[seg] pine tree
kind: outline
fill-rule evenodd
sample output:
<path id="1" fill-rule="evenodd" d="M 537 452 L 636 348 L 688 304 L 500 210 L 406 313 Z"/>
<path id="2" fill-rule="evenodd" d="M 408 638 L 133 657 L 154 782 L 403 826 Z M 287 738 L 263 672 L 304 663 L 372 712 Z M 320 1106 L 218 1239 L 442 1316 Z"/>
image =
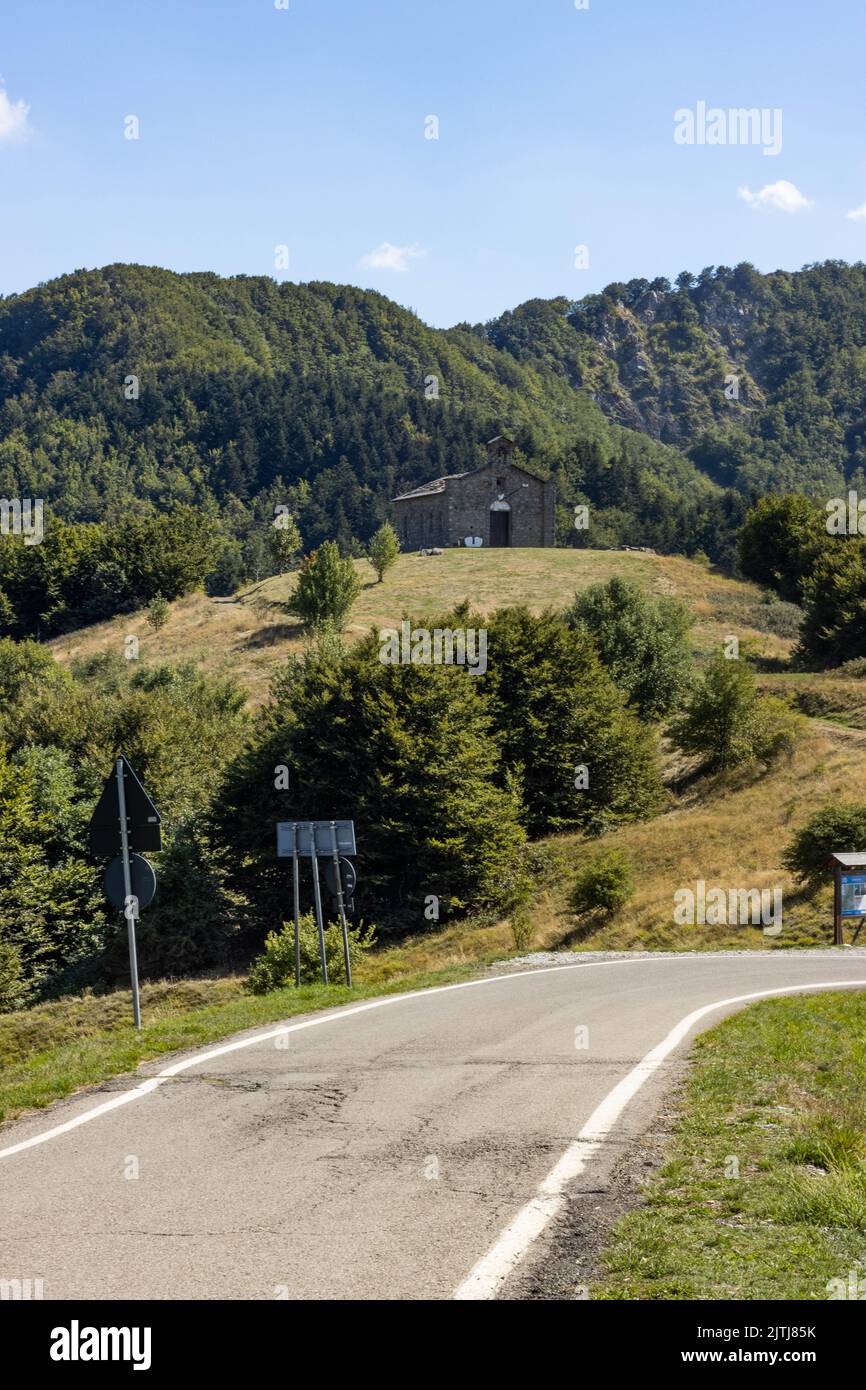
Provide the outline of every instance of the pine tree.
<path id="1" fill-rule="evenodd" d="M 294 518 L 286 512 L 281 511 L 268 531 L 267 541 L 270 557 L 278 574 L 282 574 L 289 570 L 301 548 L 302 542 L 300 531 Z"/>
<path id="2" fill-rule="evenodd" d="M 624 698 L 603 666 L 586 631 L 569 629 L 559 616 L 550 612 L 537 616 L 521 606 L 497 611 L 488 620 L 488 670 L 477 682 L 487 698 L 501 746 L 504 771 L 520 777 L 526 809 L 526 825 L 533 834 L 579 827 L 592 833 L 650 814 L 663 800 L 653 736 L 625 706 Z M 469 615 L 458 609 L 459 621 L 472 620 Z"/>
<path id="3" fill-rule="evenodd" d="M 161 593 L 157 593 L 146 608 L 146 619 L 148 624 L 154 632 L 159 632 L 168 620 L 170 612 L 170 606 Z"/>
<path id="4" fill-rule="evenodd" d="M 519 824 L 519 805 L 514 787 L 497 785 L 498 753 L 476 677 L 457 667 L 382 664 L 378 640 L 373 634 L 342 654 L 334 646 L 288 664 L 277 681 L 257 739 L 236 759 L 216 797 L 209 827 L 231 892 L 244 901 L 255 941 L 286 918 L 285 869 L 274 857 L 273 824 L 280 820 L 343 818 L 356 820 L 359 884 L 355 902 L 364 919 L 385 929 L 422 930 L 430 925 L 423 913 L 428 896 L 439 900 L 441 914 L 498 900 L 523 837 Z M 275 786 L 275 769 L 286 764 L 292 771 L 288 791 Z"/>

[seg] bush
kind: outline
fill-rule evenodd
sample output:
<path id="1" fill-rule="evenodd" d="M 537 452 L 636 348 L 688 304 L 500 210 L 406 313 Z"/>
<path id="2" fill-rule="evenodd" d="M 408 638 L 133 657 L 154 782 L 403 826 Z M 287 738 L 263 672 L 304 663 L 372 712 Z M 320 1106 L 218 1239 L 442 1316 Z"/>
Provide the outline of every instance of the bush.
<path id="1" fill-rule="evenodd" d="M 300 617 L 305 624 L 314 629 L 329 625 L 340 631 L 345 627 L 351 607 L 362 589 L 352 560 L 342 558 L 336 542 L 326 540 L 319 549 L 304 559 L 300 570 L 296 589 L 288 605 L 288 611 Z"/>
<path id="2" fill-rule="evenodd" d="M 139 972 L 142 979 L 176 978 L 198 974 L 226 964 L 233 936 L 228 909 L 210 865 L 192 827 L 187 825 L 166 846 L 159 858 L 157 876 L 157 894 L 152 907 L 143 910 L 136 924 L 137 949 Z M 127 927 L 124 919 L 117 929 L 108 951 L 106 963 L 112 975 L 125 979 L 128 975 Z"/>
<path id="3" fill-rule="evenodd" d="M 814 813 L 791 841 L 783 858 L 783 865 L 812 890 L 832 881 L 832 865 L 830 857 L 833 853 L 855 853 L 866 852 L 866 803 L 844 802 L 834 806 L 828 806 Z"/>
<path id="4" fill-rule="evenodd" d="M 0 940 L 0 1013 L 15 1009 L 26 997 L 27 989 L 23 976 L 22 962 L 19 953 L 12 945 Z"/>
<path id="5" fill-rule="evenodd" d="M 691 619 L 681 603 L 667 597 L 655 598 L 646 594 L 631 581 L 615 577 L 606 583 L 594 585 L 577 597 L 565 616 L 570 626 L 583 626 L 592 637 L 602 661 L 632 706 L 644 720 L 658 720 L 669 714 L 678 704 L 688 685 L 691 667 L 691 656 L 688 635 Z"/>
<path id="6" fill-rule="evenodd" d="M 572 907 L 578 914 L 601 909 L 608 914 L 612 914 L 627 903 L 634 894 L 634 878 L 632 862 L 624 851 L 610 850 L 594 857 L 580 871 L 572 893 Z"/>
<path id="7" fill-rule="evenodd" d="M 294 984 L 295 975 L 294 924 L 289 922 L 267 936 L 264 951 L 253 963 L 247 980 L 251 993 L 262 994 Z M 321 965 L 318 932 L 313 914 L 309 912 L 301 917 L 299 930 L 301 977 L 302 985 L 321 981 Z M 340 924 L 330 923 L 325 928 L 326 959 L 330 983 L 336 983 L 344 981 L 344 963 L 342 929 Z M 350 963 L 353 969 L 362 961 L 365 952 L 375 944 L 375 928 L 357 928 L 350 926 L 348 931 Z"/>
<path id="8" fill-rule="evenodd" d="M 159 632 L 168 620 L 170 613 L 170 606 L 161 593 L 157 593 L 147 606 L 146 613 L 146 621 L 154 632 Z"/>
<path id="9" fill-rule="evenodd" d="M 750 620 L 759 631 L 768 632 L 783 638 L 796 638 L 799 634 L 804 611 L 797 605 L 768 594 L 750 610 Z"/>
<path id="10" fill-rule="evenodd" d="M 802 718 L 784 701 L 776 697 L 759 695 L 754 674 L 744 660 L 728 659 L 720 651 L 712 659 L 702 679 L 687 702 L 682 716 L 673 723 L 671 733 L 675 743 L 684 753 L 705 755 L 707 766 L 715 771 L 758 761 L 769 764 L 783 752 L 792 750 L 803 723 Z"/>
<path id="11" fill-rule="evenodd" d="M 531 943 L 534 933 L 534 929 L 528 908 L 523 904 L 512 911 L 510 922 L 510 926 L 514 947 L 518 951 L 525 951 Z"/>

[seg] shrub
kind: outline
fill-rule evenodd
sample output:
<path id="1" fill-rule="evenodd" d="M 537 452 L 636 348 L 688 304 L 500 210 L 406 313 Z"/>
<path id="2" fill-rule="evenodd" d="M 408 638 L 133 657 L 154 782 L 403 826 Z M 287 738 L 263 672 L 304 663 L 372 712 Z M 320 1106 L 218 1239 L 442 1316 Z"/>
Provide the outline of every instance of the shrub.
<path id="1" fill-rule="evenodd" d="M 785 638 L 794 638 L 798 636 L 803 618 L 803 611 L 798 605 L 781 600 L 774 595 L 769 594 L 751 609 L 750 617 L 754 627 L 761 631 Z"/>
<path id="2" fill-rule="evenodd" d="M 783 858 L 783 865 L 810 888 L 814 889 L 831 881 L 831 854 L 866 852 L 866 803 L 843 802 L 833 806 L 828 806 L 814 813 L 791 841 Z"/>
<path id="3" fill-rule="evenodd" d="M 754 674 L 744 660 L 728 659 L 719 651 L 711 661 L 701 681 L 691 695 L 680 718 L 673 722 L 671 732 L 675 744 L 686 754 L 704 754 L 709 769 L 718 770 L 758 761 L 769 764 L 784 751 L 791 751 L 803 723 L 802 719 L 788 704 L 776 697 L 759 695 Z"/>
<path id="4" fill-rule="evenodd" d="M 534 934 L 534 929 L 528 908 L 523 904 L 513 910 L 510 921 L 510 928 L 515 949 L 522 952 L 528 948 Z"/>
<path id="5" fill-rule="evenodd" d="M 262 994 L 293 984 L 295 976 L 294 923 L 290 922 L 267 935 L 264 952 L 254 961 L 247 979 L 251 993 Z M 309 912 L 301 917 L 299 934 L 301 975 L 302 984 L 321 981 L 321 965 L 318 932 L 313 914 Z M 325 930 L 326 959 L 330 983 L 342 982 L 344 978 L 344 960 L 341 924 L 329 923 Z M 375 944 L 375 928 L 358 928 L 350 926 L 348 930 L 350 964 L 353 969 L 362 961 L 365 952 Z"/>
<path id="6" fill-rule="evenodd" d="M 593 857 L 580 871 L 572 893 L 572 907 L 578 913 L 600 910 L 612 914 L 627 903 L 633 895 L 635 886 L 632 862 L 624 851 L 609 850 Z"/>
<path id="7" fill-rule="evenodd" d="M 10 1011 L 26 998 L 27 988 L 24 980 L 21 958 L 15 947 L 10 944 L 0 940 L 0 1012 Z"/>
<path id="8" fill-rule="evenodd" d="M 615 577 L 605 584 L 593 585 L 577 598 L 565 617 L 570 626 L 583 626 L 592 637 L 602 661 L 632 707 L 646 720 L 662 719 L 676 707 L 687 687 L 690 676 L 691 658 L 688 636 L 691 619 L 682 604 L 668 597 L 655 598 L 646 594 L 633 582 Z"/>
<path id="9" fill-rule="evenodd" d="M 146 621 L 154 632 L 159 632 L 168 620 L 171 607 L 161 593 L 157 593 L 147 606 L 146 613 Z"/>
<path id="10" fill-rule="evenodd" d="M 300 570 L 296 589 L 288 605 L 289 612 L 298 615 L 305 624 L 313 628 L 331 625 L 339 631 L 345 627 L 351 607 L 362 588 L 352 561 L 341 556 L 337 543 L 326 540 L 319 549 L 304 559 Z"/>

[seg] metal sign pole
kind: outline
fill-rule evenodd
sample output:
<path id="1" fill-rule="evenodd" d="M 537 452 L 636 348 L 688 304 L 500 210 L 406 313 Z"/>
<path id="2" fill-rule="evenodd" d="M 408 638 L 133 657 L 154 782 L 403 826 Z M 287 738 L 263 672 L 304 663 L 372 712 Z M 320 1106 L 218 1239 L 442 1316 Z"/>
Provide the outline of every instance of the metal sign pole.
<path id="1" fill-rule="evenodd" d="M 315 904 L 319 941 L 323 983 L 328 984 L 328 976 L 321 892 L 318 864 L 315 823 L 311 823 L 311 853 Z"/>
<path id="2" fill-rule="evenodd" d="M 842 917 L 842 891 L 841 887 L 842 869 L 838 863 L 835 867 L 834 886 L 834 945 L 844 945 L 844 933 Z"/>
<path id="3" fill-rule="evenodd" d="M 299 989 L 301 981 L 300 958 L 299 888 L 299 861 L 298 854 L 297 823 L 292 825 L 293 837 L 293 890 L 294 912 L 294 947 L 295 969 L 295 985 Z"/>
<path id="4" fill-rule="evenodd" d="M 330 824 L 333 863 L 335 875 L 337 898 L 342 930 L 346 982 L 348 987 L 352 988 L 352 978 L 346 914 L 345 911 L 341 869 L 337 838 L 336 822 L 332 820 Z"/>
<path id="5" fill-rule="evenodd" d="M 132 902 L 132 888 L 123 759 L 118 758 L 116 762 L 117 787 L 124 883 L 124 914 L 127 920 L 131 979 L 135 1028 L 141 1031 L 141 1017 L 135 929 L 135 914 Z"/>

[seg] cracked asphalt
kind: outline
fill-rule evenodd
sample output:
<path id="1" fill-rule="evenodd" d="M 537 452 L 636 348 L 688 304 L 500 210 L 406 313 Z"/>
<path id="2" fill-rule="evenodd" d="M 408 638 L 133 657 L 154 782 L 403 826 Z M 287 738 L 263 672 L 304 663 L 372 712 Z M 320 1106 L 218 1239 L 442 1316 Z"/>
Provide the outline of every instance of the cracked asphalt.
<path id="1" fill-rule="evenodd" d="M 823 982 L 866 981 L 866 951 L 837 951 L 604 958 L 568 957 L 542 974 L 530 957 L 516 973 L 500 973 L 490 984 L 391 999 L 386 1006 L 348 1016 L 334 1009 L 320 1025 L 201 1062 L 134 1101 L 34 1147 L 0 1160 L 0 1278 L 43 1278 L 45 1299 L 447 1299 L 538 1186 L 612 1087 L 690 1011 L 728 996 Z M 619 1161 L 644 1132 L 682 1066 L 687 1040 L 637 1095 L 577 1186 L 587 1193 L 604 1192 Z M 64 1123 L 168 1066 L 164 1060 L 1 1128 L 0 1149 Z M 516 1271 L 502 1297 L 525 1297 L 526 1269 Z M 532 1249 L 532 1268 L 545 1260 L 545 1237 Z M 574 1046 L 578 1028 L 589 1028 L 589 1048 Z M 725 1016 L 719 1009 L 701 1023 L 707 1028 Z"/>

